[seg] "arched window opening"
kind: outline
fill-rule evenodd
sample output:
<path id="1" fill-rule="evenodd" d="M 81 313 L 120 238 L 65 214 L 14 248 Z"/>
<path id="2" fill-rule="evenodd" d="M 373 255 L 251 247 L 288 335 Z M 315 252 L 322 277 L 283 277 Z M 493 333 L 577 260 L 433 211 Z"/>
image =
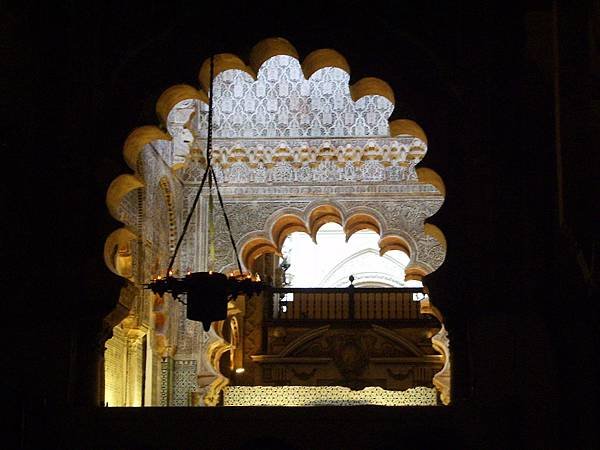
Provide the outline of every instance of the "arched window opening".
<path id="1" fill-rule="evenodd" d="M 390 120 L 396 100 L 391 85 L 371 76 L 350 84 L 350 68 L 344 56 L 331 49 L 316 50 L 301 60 L 290 42 L 281 38 L 270 38 L 256 44 L 248 64 L 233 54 L 215 55 L 214 85 L 211 89 L 210 61 L 206 59 L 199 73 L 201 89 L 180 83 L 167 89 L 156 101 L 161 126 L 143 126 L 131 132 L 124 144 L 124 158 L 133 172 L 118 176 L 109 187 L 106 200 L 110 214 L 124 224 L 107 237 L 103 255 L 110 270 L 128 281 L 118 300 L 118 308 L 105 319 L 114 329 L 105 354 L 106 402 L 111 406 L 287 405 L 291 406 L 364 404 L 397 406 L 447 404 L 450 400 L 450 356 L 443 315 L 420 281 L 442 265 L 447 251 L 444 233 L 428 220 L 442 207 L 445 195 L 443 180 L 432 170 L 419 165 L 428 150 L 426 133 L 411 119 Z M 186 305 L 168 296 L 155 298 L 143 286 L 166 267 L 187 213 L 199 197 L 198 209 L 191 219 L 173 270 L 176 275 L 210 269 L 212 254 L 218 272 L 244 270 L 259 274 L 267 287 L 260 296 L 240 296 L 228 302 L 227 317 L 205 332 L 196 321 L 186 319 Z M 210 202 L 196 195 L 206 166 L 200 144 L 207 137 L 209 115 L 212 121 L 212 161 L 230 223 L 221 214 L 214 217 L 214 233 L 209 233 Z M 231 249 L 230 232 L 236 242 L 238 255 Z M 213 116 L 208 114 L 210 102 L 214 104 Z"/>
<path id="2" fill-rule="evenodd" d="M 290 287 L 345 287 L 349 285 L 349 277 L 354 276 L 354 285 L 358 287 L 405 287 L 404 270 L 410 259 L 407 254 L 399 250 L 391 250 L 380 256 L 378 243 L 380 236 L 375 232 L 367 229 L 355 232 L 347 241 L 341 225 L 331 222 L 322 226 L 316 234 L 316 243 L 304 232 L 292 232 L 283 243 L 279 264 L 285 275 L 284 284 Z"/>

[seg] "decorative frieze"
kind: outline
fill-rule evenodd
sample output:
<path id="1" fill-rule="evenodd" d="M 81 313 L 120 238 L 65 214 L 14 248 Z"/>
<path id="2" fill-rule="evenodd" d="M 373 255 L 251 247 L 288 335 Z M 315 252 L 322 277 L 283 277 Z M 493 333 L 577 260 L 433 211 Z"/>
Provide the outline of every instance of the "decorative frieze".
<path id="1" fill-rule="evenodd" d="M 349 70 L 343 57 L 332 50 L 322 51 L 301 64 L 294 49 L 283 54 L 268 53 L 252 70 L 233 55 L 226 55 L 216 70 L 212 92 L 214 105 L 212 155 L 213 166 L 242 261 L 249 266 L 253 259 L 267 251 L 276 254 L 289 228 L 314 234 L 323 221 L 332 218 L 343 226 L 348 236 L 364 225 L 381 233 L 380 250 L 405 249 L 410 255 L 407 271 L 417 278 L 439 268 L 445 257 L 445 244 L 442 233 L 426 233 L 426 220 L 438 211 L 444 201 L 443 183 L 424 177 L 416 167 L 427 152 L 427 137 L 417 124 L 409 120 L 387 122 L 394 108 L 394 93 L 385 82 L 370 77 L 349 86 Z M 142 292 L 142 285 L 157 275 L 164 275 L 204 174 L 208 108 L 206 93 L 190 86 L 179 85 L 167 90 L 156 105 L 164 127 L 143 127 L 133 132 L 124 147 L 126 161 L 135 173 L 124 175 L 110 190 L 107 202 L 112 215 L 125 224 L 131 246 L 119 241 L 122 265 L 131 260 L 131 268 L 115 272 L 131 281 L 133 286 L 121 302 L 137 321 L 149 326 L 154 337 L 150 349 L 154 361 L 167 354 L 154 378 L 153 395 L 159 392 L 161 405 L 190 405 L 190 393 L 202 397 L 202 404 L 216 405 L 220 392 L 229 381 L 219 372 L 218 359 L 229 345 L 213 328 L 208 334 L 185 318 L 185 307 L 169 298 L 159 300 Z M 200 197 L 173 268 L 178 273 L 208 270 L 208 205 L 206 191 Z M 435 404 L 427 387 L 404 393 L 365 391 L 358 395 L 332 390 L 318 394 L 332 402 L 373 402 L 376 397 L 392 404 Z M 221 210 L 214 208 L 216 270 L 223 271 L 238 268 Z M 244 359 L 260 349 L 259 316 L 245 323 Z M 117 358 L 127 353 L 114 340 L 107 355 L 111 370 L 119 371 Z M 139 366 L 140 350 L 131 346 L 129 353 L 135 356 L 126 364 Z M 106 249 L 105 260 L 112 263 L 114 235 Z M 229 399 L 243 392 L 230 389 Z M 320 207 L 325 213 L 313 214 Z"/>
<path id="2" fill-rule="evenodd" d="M 173 399 L 170 406 L 189 406 L 190 402 L 190 394 L 198 389 L 196 377 L 197 373 L 196 360 L 175 360 L 173 367 Z"/>
<path id="3" fill-rule="evenodd" d="M 391 391 L 378 387 L 369 387 L 356 391 L 346 387 L 336 386 L 228 386 L 223 389 L 224 406 L 286 406 L 295 407 L 318 406 L 355 406 L 366 405 L 389 406 L 437 406 L 437 389 L 428 387 L 417 387 L 408 389 L 404 391 Z"/>

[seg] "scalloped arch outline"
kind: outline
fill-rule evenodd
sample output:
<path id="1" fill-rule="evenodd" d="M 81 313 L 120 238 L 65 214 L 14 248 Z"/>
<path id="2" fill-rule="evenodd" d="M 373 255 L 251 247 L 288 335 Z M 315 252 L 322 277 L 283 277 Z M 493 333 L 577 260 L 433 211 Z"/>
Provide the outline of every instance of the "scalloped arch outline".
<path id="1" fill-rule="evenodd" d="M 355 233 L 360 230 L 369 229 L 377 232 L 380 236 L 378 243 L 381 257 L 389 250 L 400 250 L 406 253 L 410 259 L 405 269 L 406 280 L 420 280 L 434 269 L 418 260 L 419 252 L 417 242 L 407 231 L 398 229 L 389 229 L 386 219 L 378 212 L 368 207 L 356 207 L 348 209 L 336 201 L 317 201 L 309 204 L 303 210 L 291 207 L 284 207 L 268 216 L 261 230 L 256 230 L 246 234 L 237 240 L 241 261 L 247 270 L 253 271 L 255 261 L 261 256 L 267 253 L 271 253 L 281 256 L 281 250 L 283 243 L 289 234 L 296 231 L 305 232 L 314 239 L 319 228 L 326 223 L 333 222 L 342 225 L 346 235 L 346 241 Z M 433 225 L 427 224 L 425 234 L 433 237 L 445 248 L 445 238 L 441 230 Z M 231 264 L 222 268 L 222 272 L 235 270 Z"/>
<path id="2" fill-rule="evenodd" d="M 381 237 L 379 242 L 381 255 L 390 250 L 401 250 L 410 255 L 411 261 L 407 269 L 407 277 L 418 279 L 432 271 L 431 267 L 414 260 L 418 252 L 413 238 L 401 230 L 388 230 L 385 219 L 376 211 L 367 208 L 345 211 L 334 202 L 329 201 L 305 210 L 303 214 L 291 210 L 287 218 L 278 216 L 272 224 L 250 236 L 243 237 L 239 240 L 244 266 L 249 267 L 258 256 L 267 252 L 278 253 L 287 235 L 294 231 L 305 231 L 314 239 L 319 228 L 327 222 L 335 222 L 343 226 L 348 239 L 354 232 L 365 228 L 378 232 Z M 297 59 L 300 63 L 304 77 L 308 79 L 324 68 L 336 68 L 345 72 L 349 80 L 350 66 L 344 56 L 332 49 L 321 49 L 311 52 L 301 62 L 297 51 L 289 41 L 283 38 L 274 37 L 262 40 L 252 48 L 249 65 L 236 55 L 226 53 L 215 55 L 215 78 L 227 70 L 238 70 L 244 72 L 250 80 L 255 80 L 266 62 L 272 58 L 283 55 Z M 169 87 L 159 97 L 156 104 L 157 115 L 163 124 L 167 123 L 170 115 L 182 105 L 189 105 L 193 102 L 208 103 L 207 87 L 210 83 L 209 67 L 210 57 L 202 63 L 198 76 L 201 87 L 197 88 L 186 84 L 180 84 Z M 171 141 L 173 137 L 158 126 L 145 126 L 134 129 L 128 136 L 123 147 L 123 156 L 129 167 L 138 172 L 138 160 L 145 147 L 159 141 Z M 389 137 L 410 136 L 421 141 L 424 147 L 411 147 L 407 159 L 418 159 L 426 153 L 427 135 L 416 122 L 406 119 L 389 121 Z M 385 81 L 372 77 L 365 77 L 348 86 L 354 103 L 364 97 L 373 95 L 383 97 L 393 105 L 395 101 L 393 90 Z M 107 192 L 107 206 L 112 215 L 118 219 L 118 208 L 123 197 L 129 192 L 144 187 L 143 182 L 133 174 L 123 174 L 113 181 Z M 442 180 L 432 169 L 418 168 L 417 172 L 419 181 L 431 184 L 443 194 L 446 190 Z M 426 235 L 434 237 L 445 247 L 445 239 L 442 232 L 435 226 L 427 224 Z M 270 154 L 272 161 L 284 160 L 290 162 L 284 146 Z M 170 218 L 170 229 L 174 227 Z"/>

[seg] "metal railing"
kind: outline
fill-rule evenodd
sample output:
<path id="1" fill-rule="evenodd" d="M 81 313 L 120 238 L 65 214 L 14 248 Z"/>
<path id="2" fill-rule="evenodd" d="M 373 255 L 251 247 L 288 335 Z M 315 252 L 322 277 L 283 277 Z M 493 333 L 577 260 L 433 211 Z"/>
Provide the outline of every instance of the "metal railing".
<path id="1" fill-rule="evenodd" d="M 324 321 L 357 320 L 406 321 L 419 320 L 425 318 L 420 312 L 420 304 L 418 300 L 423 294 L 423 289 L 419 287 L 403 288 L 360 288 L 352 286 L 345 288 L 270 288 L 266 293 L 268 305 L 265 309 L 265 321 Z"/>

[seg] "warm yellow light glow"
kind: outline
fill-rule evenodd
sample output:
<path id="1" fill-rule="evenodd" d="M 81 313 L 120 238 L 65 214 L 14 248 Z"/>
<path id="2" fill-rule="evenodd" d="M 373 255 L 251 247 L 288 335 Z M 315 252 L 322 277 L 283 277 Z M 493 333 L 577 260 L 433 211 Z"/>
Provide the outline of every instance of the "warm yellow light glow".
<path id="1" fill-rule="evenodd" d="M 437 406 L 437 389 L 421 386 L 401 391 L 392 391 L 383 389 L 379 387 L 368 387 L 359 391 L 354 391 L 346 387 L 336 386 L 227 386 L 224 390 L 224 406 L 315 406 L 322 405 L 341 406 L 364 405 L 395 406 Z"/>
<path id="2" fill-rule="evenodd" d="M 244 373 L 245 371 L 246 370 L 242 367 L 238 368 L 234 371 L 238 374 Z"/>

